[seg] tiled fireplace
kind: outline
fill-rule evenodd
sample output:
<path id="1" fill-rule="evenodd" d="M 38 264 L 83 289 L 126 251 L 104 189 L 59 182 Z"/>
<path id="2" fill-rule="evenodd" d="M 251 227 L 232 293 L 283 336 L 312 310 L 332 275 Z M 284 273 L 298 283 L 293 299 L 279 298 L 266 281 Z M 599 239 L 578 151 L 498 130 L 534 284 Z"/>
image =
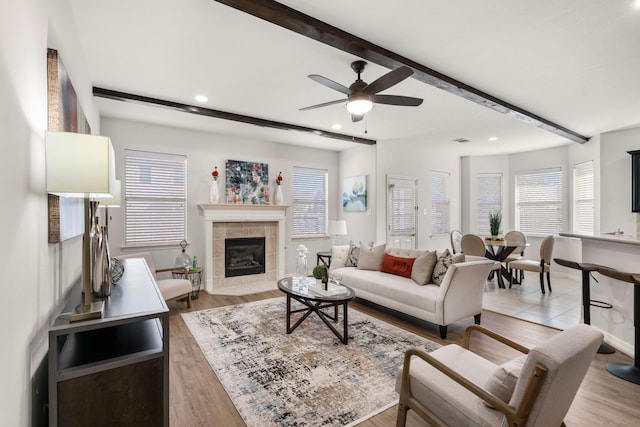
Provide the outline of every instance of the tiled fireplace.
<path id="1" fill-rule="evenodd" d="M 258 284 L 266 282 L 273 282 L 284 274 L 284 267 L 285 217 L 287 206 L 258 205 L 208 204 L 200 206 L 205 220 L 205 276 L 204 285 L 206 291 L 211 292 L 219 290 Z M 252 274 L 230 277 L 225 277 L 225 241 L 243 238 L 264 238 L 265 245 L 264 258 L 265 264 L 264 273 Z"/>

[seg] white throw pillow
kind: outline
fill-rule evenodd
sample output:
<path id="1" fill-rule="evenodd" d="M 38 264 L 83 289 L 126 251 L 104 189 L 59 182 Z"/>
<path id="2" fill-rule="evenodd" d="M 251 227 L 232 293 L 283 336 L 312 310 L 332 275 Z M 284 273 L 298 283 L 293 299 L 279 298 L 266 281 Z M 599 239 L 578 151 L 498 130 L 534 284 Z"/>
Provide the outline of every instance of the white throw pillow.
<path id="1" fill-rule="evenodd" d="M 331 256 L 330 271 L 339 268 L 345 267 L 348 257 L 350 246 L 348 245 L 337 245 L 331 247 Z"/>
<path id="2" fill-rule="evenodd" d="M 366 270 L 378 271 L 381 269 L 384 257 L 386 244 L 382 244 L 377 246 L 372 247 L 362 242 L 360 244 L 360 250 L 358 262 L 357 269 Z"/>
<path id="3" fill-rule="evenodd" d="M 425 251 L 419 256 L 415 259 L 412 270 L 411 277 L 417 284 L 421 285 L 425 285 L 431 281 L 432 276 L 435 265 L 437 260 L 437 256 L 436 251 Z"/>
<path id="4" fill-rule="evenodd" d="M 487 381 L 485 385 L 486 390 L 506 403 L 509 403 L 524 364 L 527 358 L 527 355 L 523 355 L 504 363 L 498 367 Z M 486 406 L 493 407 L 486 402 L 484 402 Z"/>

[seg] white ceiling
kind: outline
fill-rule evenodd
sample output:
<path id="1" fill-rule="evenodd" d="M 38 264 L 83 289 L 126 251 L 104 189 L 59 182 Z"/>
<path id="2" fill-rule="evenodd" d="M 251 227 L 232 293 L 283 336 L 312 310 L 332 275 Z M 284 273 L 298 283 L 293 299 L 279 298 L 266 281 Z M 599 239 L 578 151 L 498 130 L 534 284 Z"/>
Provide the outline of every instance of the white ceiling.
<path id="1" fill-rule="evenodd" d="M 425 98 L 420 107 L 376 106 L 362 122 L 352 123 L 342 104 L 300 113 L 299 108 L 344 97 L 306 77 L 318 73 L 347 86 L 357 78 L 349 65 L 356 57 L 210 0 L 71 0 L 94 86 L 330 131 L 334 122 L 342 125 L 341 133 L 378 140 L 411 138 L 429 145 L 462 137 L 472 141 L 464 145 L 464 154 L 507 153 L 567 144 L 566 139 L 409 78 L 383 93 Z M 633 0 L 446 0 L 405 0 L 401 2 L 376 0 L 284 0 L 284 4 L 440 72 L 588 137 L 608 131 L 640 125 L 640 9 L 632 7 Z M 96 99 L 103 117 L 117 117 L 271 141 L 341 150 L 354 144 L 298 132 L 271 130 L 255 126 L 111 100 Z M 362 76 L 369 83 L 390 70 L 370 62 Z M 205 93 L 210 101 L 198 105 L 193 96 Z M 499 137 L 495 143 L 486 141 L 491 136 Z"/>

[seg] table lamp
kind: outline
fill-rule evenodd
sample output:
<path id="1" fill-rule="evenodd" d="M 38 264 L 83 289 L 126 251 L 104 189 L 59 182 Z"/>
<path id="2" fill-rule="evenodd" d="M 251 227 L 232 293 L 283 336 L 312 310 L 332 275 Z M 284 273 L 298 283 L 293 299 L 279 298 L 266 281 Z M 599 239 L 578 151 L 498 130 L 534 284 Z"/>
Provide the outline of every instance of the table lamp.
<path id="1" fill-rule="evenodd" d="M 329 228 L 328 232 L 332 237 L 332 246 L 336 245 L 338 241 L 338 236 L 347 235 L 347 229 L 346 220 L 333 220 L 329 222 Z"/>
<path id="2" fill-rule="evenodd" d="M 84 294 L 83 303 L 75 307 L 69 318 L 69 322 L 102 317 L 103 301 L 92 301 L 92 286 L 91 282 L 93 269 L 91 247 L 91 229 L 95 222 L 96 209 L 98 205 L 97 201 L 91 202 L 91 198 L 111 198 L 116 191 L 115 168 L 115 156 L 113 147 L 108 137 L 75 133 L 46 131 L 45 138 L 47 192 L 66 197 L 79 197 L 84 198 L 84 230 L 82 256 L 82 287 Z"/>

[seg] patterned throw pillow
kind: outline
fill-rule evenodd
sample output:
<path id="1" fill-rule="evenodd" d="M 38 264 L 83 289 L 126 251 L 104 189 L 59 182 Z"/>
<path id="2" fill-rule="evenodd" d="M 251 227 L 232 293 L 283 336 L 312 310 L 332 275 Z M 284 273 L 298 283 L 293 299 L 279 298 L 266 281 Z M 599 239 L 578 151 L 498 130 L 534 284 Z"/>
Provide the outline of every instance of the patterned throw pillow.
<path id="1" fill-rule="evenodd" d="M 349 245 L 350 246 L 346 263 L 346 267 L 357 267 L 358 265 L 358 261 L 359 257 L 360 247 L 359 243 L 354 243 L 356 242 L 351 241 Z"/>
<path id="2" fill-rule="evenodd" d="M 452 257 L 448 249 L 446 249 L 441 256 L 439 256 L 437 260 L 433 270 L 432 283 L 439 285 L 441 284 L 447 271 L 449 267 L 453 262 Z"/>

